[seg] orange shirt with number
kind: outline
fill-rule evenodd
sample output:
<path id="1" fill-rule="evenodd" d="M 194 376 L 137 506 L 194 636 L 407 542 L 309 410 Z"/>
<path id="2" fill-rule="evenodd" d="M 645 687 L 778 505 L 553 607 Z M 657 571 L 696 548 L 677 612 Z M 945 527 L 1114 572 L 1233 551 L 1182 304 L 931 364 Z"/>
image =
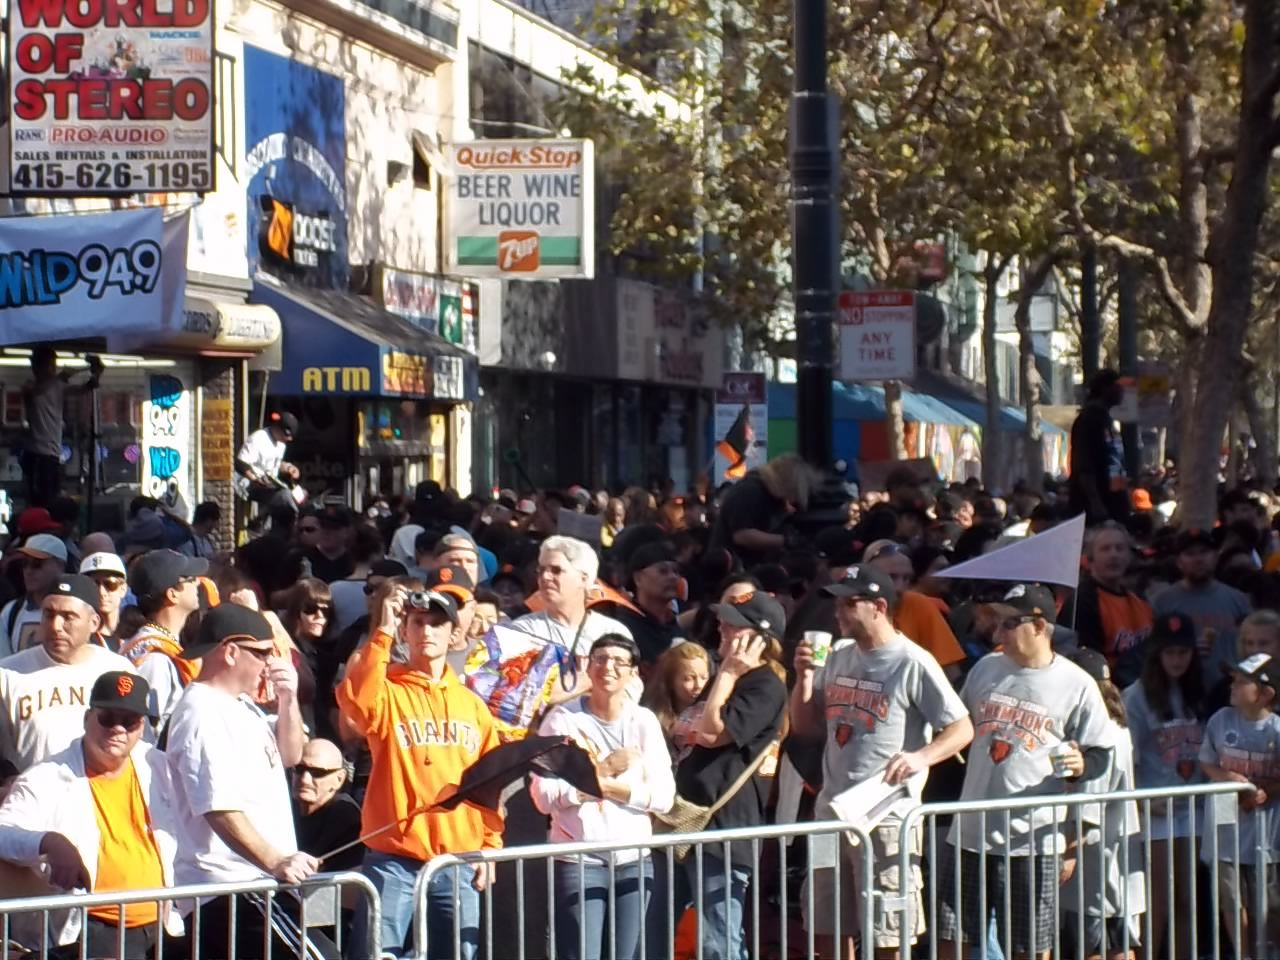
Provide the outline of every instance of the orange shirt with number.
<path id="1" fill-rule="evenodd" d="M 100 838 L 94 893 L 161 888 L 165 886 L 160 857 L 151 831 L 150 820 L 138 778 L 131 759 L 125 770 L 112 779 L 102 775 L 89 777 Z M 124 926 L 130 928 L 157 923 L 158 905 L 153 901 L 126 905 L 124 912 Z M 113 925 L 119 924 L 120 913 L 116 906 L 88 910 L 89 915 Z"/>

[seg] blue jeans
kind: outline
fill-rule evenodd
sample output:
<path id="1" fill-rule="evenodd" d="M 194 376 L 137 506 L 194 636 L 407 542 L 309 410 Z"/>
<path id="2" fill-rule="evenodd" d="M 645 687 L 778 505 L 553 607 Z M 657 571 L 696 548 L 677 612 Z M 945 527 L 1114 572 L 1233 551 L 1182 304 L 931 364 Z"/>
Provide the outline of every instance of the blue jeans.
<path id="1" fill-rule="evenodd" d="M 480 894 L 472 888 L 473 867 L 463 866 L 444 870 L 433 877 L 427 892 L 427 944 L 429 960 L 474 960 L 478 955 L 480 935 Z M 416 877 L 425 865 L 420 861 L 370 850 L 365 854 L 362 870 L 378 892 L 382 908 L 382 953 L 399 956 L 403 953 L 412 927 L 414 906 L 413 894 Z M 357 910 L 352 943 L 362 951 L 367 943 L 367 921 L 364 910 Z M 454 951 L 455 926 L 459 940 L 459 952 Z"/>
<path id="2" fill-rule="evenodd" d="M 748 960 L 743 927 L 746 895 L 751 876 L 750 871 L 743 867 L 729 866 L 727 886 L 725 861 L 709 853 L 703 853 L 701 867 L 702 871 L 700 893 L 698 882 L 696 853 L 691 853 L 686 860 L 690 886 L 695 892 L 695 904 L 700 916 L 700 936 L 704 960 Z"/>
<path id="3" fill-rule="evenodd" d="M 554 862 L 555 932 L 556 956 L 565 960 L 601 960 L 604 956 L 617 960 L 641 960 L 639 950 L 640 936 L 652 879 L 652 865 L 647 857 L 638 861 L 614 866 L 611 879 L 609 865 L 595 863 L 558 860 Z"/>

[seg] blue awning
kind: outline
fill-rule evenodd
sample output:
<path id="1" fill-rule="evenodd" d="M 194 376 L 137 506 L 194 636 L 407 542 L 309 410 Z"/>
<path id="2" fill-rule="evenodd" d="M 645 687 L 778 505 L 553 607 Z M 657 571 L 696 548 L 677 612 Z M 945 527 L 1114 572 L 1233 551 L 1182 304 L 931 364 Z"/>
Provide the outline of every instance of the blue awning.
<path id="1" fill-rule="evenodd" d="M 884 392 L 881 387 L 862 384 L 849 384 L 834 381 L 832 387 L 833 421 L 870 421 L 883 420 L 885 416 Z M 978 425 L 975 421 L 935 398 L 912 391 L 904 387 L 902 391 L 903 415 L 906 421 L 958 426 L 972 428 Z M 794 419 L 796 415 L 796 389 L 794 384 L 768 383 L 769 414 L 771 418 Z"/>
<path id="2" fill-rule="evenodd" d="M 382 308 L 363 296 L 338 291 L 302 289 L 257 281 L 250 300 L 272 307 L 280 316 L 283 332 L 282 369 L 271 377 L 272 392 L 281 395 L 321 394 L 472 401 L 478 397 L 478 365 L 475 357 L 432 332 Z"/>

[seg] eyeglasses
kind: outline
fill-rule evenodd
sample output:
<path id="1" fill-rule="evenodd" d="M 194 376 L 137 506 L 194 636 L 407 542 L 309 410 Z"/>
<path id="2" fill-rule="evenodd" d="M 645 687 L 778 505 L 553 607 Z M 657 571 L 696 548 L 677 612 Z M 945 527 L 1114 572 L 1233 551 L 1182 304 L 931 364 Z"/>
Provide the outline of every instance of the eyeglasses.
<path id="1" fill-rule="evenodd" d="M 569 568 L 559 566 L 559 565 L 540 566 L 538 570 L 539 576 L 548 575 L 558 578 L 565 575 L 570 572 Z"/>
<path id="2" fill-rule="evenodd" d="M 232 645 L 251 654 L 264 663 L 269 661 L 274 655 L 274 647 L 256 647 L 234 641 Z"/>
<path id="3" fill-rule="evenodd" d="M 597 654 L 589 657 L 589 663 L 594 666 L 602 668 L 606 668 L 611 667 L 620 673 L 632 668 L 635 664 L 631 658 L 613 657 L 601 654 Z"/>
<path id="4" fill-rule="evenodd" d="M 124 711 L 98 709 L 96 713 L 96 720 L 102 728 L 108 730 L 118 727 L 122 728 L 127 732 L 132 732 L 140 727 L 143 722 L 143 716 L 132 712 Z"/>
<path id="5" fill-rule="evenodd" d="M 102 577 L 96 579 L 97 585 L 100 590 L 105 590 L 109 592 L 114 592 L 124 587 L 126 582 L 123 578 L 115 577 Z"/>
<path id="6" fill-rule="evenodd" d="M 343 771 L 342 767 L 330 769 L 301 764 L 295 767 L 298 776 L 310 775 L 315 781 Z"/>
<path id="7" fill-rule="evenodd" d="M 1010 617 L 1003 619 L 1000 623 L 1001 630 L 1012 631 L 1017 629 L 1023 624 L 1032 622 L 1039 618 L 1032 616 L 1020 616 L 1016 617 Z"/>
<path id="8" fill-rule="evenodd" d="M 327 604 L 314 604 L 306 604 L 303 609 L 304 614 L 310 616 L 315 616 L 319 615 L 329 619 L 332 613 L 332 607 Z"/>

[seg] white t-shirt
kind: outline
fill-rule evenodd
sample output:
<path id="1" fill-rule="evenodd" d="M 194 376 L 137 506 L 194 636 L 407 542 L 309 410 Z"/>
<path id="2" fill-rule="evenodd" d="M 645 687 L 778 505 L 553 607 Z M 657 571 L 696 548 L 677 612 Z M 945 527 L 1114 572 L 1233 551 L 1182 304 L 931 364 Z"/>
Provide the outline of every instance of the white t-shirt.
<path id="1" fill-rule="evenodd" d="M 260 474 L 275 476 L 284 460 L 286 449 L 286 443 L 275 441 L 271 436 L 269 429 L 264 428 L 250 433 L 237 454 L 237 459 L 249 464 Z"/>
<path id="2" fill-rule="evenodd" d="M 60 457 L 62 448 L 64 383 L 58 376 L 31 383 L 28 394 L 27 413 L 31 439 L 31 449 L 34 454 Z"/>
<path id="3" fill-rule="evenodd" d="M 41 605 L 30 605 L 25 599 L 20 597 L 11 601 L 0 610 L 0 657 L 6 657 L 23 650 L 33 647 L 37 644 L 37 629 L 42 616 Z M 9 625 L 16 604 L 19 613 L 13 619 L 13 628 L 10 632 Z"/>
<path id="4" fill-rule="evenodd" d="M 88 646 L 84 661 L 74 664 L 62 664 L 52 659 L 40 645 L 0 660 L 0 751 L 21 772 L 65 749 L 84 733 L 84 718 L 93 685 L 101 674 L 111 671 L 135 672 L 128 660 L 101 647 Z"/>
<path id="5" fill-rule="evenodd" d="M 167 751 L 182 822 L 182 840 L 173 870 L 176 885 L 253 880 L 267 876 L 263 870 L 231 850 L 214 831 L 204 815 L 211 812 L 241 811 L 261 836 L 284 856 L 298 851 L 287 781 L 273 728 L 265 714 L 246 698 L 236 698 L 206 683 L 195 682 L 188 685 L 170 719 Z"/>

